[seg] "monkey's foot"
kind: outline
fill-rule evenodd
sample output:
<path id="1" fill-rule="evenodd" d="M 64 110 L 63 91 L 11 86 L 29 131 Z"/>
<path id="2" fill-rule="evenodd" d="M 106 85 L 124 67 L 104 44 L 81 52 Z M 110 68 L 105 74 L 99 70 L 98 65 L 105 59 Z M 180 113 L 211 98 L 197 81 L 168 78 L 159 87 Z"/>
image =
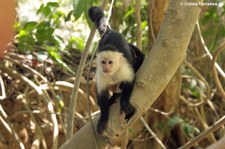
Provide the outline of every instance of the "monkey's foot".
<path id="1" fill-rule="evenodd" d="M 132 105 L 128 103 L 129 104 L 121 104 L 121 112 L 125 112 L 125 119 L 128 121 L 134 114 L 136 110 L 134 107 L 133 105 L 132 107 Z"/>
<path id="2" fill-rule="evenodd" d="M 98 134 L 102 135 L 106 127 L 107 123 L 107 121 L 99 120 L 97 124 L 97 130 Z"/>

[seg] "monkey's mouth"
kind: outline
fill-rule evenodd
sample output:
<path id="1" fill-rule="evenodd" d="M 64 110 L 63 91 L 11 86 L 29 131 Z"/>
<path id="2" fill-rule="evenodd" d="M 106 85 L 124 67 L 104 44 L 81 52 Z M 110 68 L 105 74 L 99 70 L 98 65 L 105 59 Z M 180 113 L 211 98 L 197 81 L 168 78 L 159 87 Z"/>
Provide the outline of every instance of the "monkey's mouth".
<path id="1" fill-rule="evenodd" d="M 110 75 L 111 73 L 112 72 L 107 70 L 102 72 L 104 73 L 102 74 L 106 75 Z"/>

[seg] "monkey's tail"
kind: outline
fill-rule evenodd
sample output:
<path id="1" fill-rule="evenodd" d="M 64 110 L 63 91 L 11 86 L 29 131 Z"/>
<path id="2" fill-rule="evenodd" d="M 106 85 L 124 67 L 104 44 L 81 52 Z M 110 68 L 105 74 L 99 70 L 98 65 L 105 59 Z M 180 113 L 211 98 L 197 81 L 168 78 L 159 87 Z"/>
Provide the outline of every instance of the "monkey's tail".
<path id="1" fill-rule="evenodd" d="M 108 24 L 107 19 L 104 14 L 102 10 L 99 7 L 93 6 L 89 8 L 88 13 L 89 16 L 92 21 L 93 22 L 94 22 L 101 36 L 103 34 L 107 31 L 108 27 Z"/>

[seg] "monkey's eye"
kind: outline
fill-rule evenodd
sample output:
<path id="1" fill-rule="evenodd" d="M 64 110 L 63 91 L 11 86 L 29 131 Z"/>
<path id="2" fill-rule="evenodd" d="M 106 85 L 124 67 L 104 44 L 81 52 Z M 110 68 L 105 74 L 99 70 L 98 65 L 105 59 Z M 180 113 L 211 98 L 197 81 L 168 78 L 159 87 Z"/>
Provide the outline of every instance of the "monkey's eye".
<path id="1" fill-rule="evenodd" d="M 102 64 L 106 64 L 106 62 L 105 61 L 101 61 Z"/>
<path id="2" fill-rule="evenodd" d="M 109 63 L 110 64 L 112 64 L 114 62 L 110 60 Z"/>

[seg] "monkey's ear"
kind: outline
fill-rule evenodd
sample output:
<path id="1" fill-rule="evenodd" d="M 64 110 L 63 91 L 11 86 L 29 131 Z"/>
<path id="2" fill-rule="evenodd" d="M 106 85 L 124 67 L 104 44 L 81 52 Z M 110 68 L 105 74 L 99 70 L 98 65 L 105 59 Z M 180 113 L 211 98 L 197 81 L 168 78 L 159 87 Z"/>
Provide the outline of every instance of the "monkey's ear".
<path id="1" fill-rule="evenodd" d="M 119 62 L 123 61 L 124 59 L 124 57 L 122 53 L 119 53 Z"/>

